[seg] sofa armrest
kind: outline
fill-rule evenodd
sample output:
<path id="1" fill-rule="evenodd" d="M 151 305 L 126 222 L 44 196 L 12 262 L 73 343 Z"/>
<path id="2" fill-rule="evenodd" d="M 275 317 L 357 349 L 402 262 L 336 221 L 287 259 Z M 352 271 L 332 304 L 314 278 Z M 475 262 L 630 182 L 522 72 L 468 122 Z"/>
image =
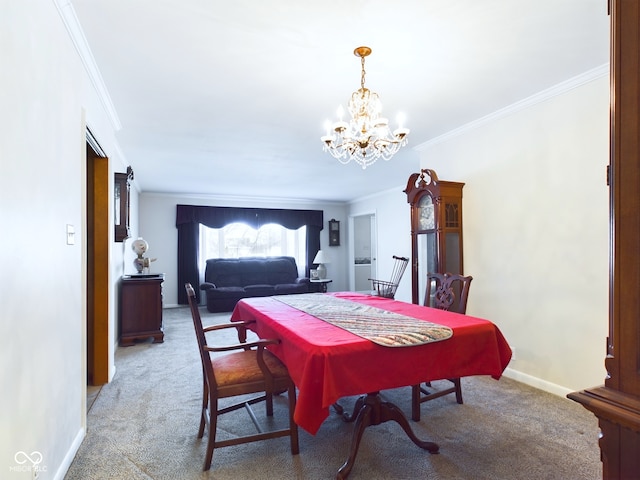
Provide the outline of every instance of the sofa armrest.
<path id="1" fill-rule="evenodd" d="M 204 283 L 200 285 L 200 287 L 201 290 L 208 290 L 217 288 L 215 284 L 207 282 Z"/>
<path id="2" fill-rule="evenodd" d="M 310 279 L 307 277 L 298 277 L 295 283 L 300 284 L 308 284 L 310 283 Z"/>

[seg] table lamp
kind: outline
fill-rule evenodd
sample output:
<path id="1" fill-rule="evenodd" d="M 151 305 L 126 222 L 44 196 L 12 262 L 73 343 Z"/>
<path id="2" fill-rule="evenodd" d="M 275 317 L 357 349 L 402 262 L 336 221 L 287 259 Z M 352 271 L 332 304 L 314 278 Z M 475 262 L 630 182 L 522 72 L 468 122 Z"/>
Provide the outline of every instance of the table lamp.
<path id="1" fill-rule="evenodd" d="M 326 268 L 323 264 L 330 263 L 328 258 L 326 254 L 321 250 L 319 250 L 316 255 L 313 261 L 314 264 L 318 264 L 317 270 L 319 279 L 326 279 Z"/>

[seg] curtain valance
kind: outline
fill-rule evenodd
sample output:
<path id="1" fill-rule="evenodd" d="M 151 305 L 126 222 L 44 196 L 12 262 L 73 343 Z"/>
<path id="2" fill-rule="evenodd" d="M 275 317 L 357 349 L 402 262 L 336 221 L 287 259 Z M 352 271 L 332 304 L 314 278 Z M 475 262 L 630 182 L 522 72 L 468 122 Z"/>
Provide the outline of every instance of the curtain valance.
<path id="1" fill-rule="evenodd" d="M 196 223 L 205 225 L 211 228 L 222 228 L 228 224 L 238 222 L 245 223 L 254 228 L 258 228 L 266 224 L 272 223 L 279 224 L 288 229 L 297 229 L 303 226 L 323 228 L 323 210 L 301 210 L 279 209 L 247 208 L 185 205 L 177 205 L 176 227 L 186 223 Z"/>

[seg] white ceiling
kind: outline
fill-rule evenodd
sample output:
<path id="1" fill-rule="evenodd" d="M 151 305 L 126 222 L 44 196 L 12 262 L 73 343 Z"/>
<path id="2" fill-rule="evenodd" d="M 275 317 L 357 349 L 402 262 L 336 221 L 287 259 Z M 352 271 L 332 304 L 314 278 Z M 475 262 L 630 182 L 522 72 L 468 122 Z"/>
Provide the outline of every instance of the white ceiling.
<path id="1" fill-rule="evenodd" d="M 415 146 L 609 62 L 607 0 L 328 0 L 313 3 L 297 0 L 71 0 L 122 126 L 117 134 L 120 150 L 133 168 L 141 191 L 345 201 L 405 184 L 409 174 L 419 169 L 419 156 Z M 360 60 L 352 52 L 359 45 L 371 46 L 373 53 L 366 60 L 366 86 L 380 95 L 384 114 L 393 122 L 397 112 L 406 114 L 406 126 L 410 128 L 409 145 L 388 162 L 380 161 L 364 171 L 354 163 L 345 166 L 323 151 L 320 140 L 326 119 L 334 120 L 337 106 L 345 103 L 360 83 Z"/>

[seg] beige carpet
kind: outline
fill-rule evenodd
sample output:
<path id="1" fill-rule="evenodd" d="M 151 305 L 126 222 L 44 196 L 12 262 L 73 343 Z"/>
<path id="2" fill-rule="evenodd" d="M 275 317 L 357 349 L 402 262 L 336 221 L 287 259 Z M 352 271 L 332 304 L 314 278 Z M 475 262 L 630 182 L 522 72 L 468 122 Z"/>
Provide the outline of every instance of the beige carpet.
<path id="1" fill-rule="evenodd" d="M 327 419 L 315 437 L 300 429 L 300 455 L 290 455 L 288 437 L 215 450 L 211 471 L 205 473 L 201 471 L 206 442 L 197 438 L 202 382 L 196 343 L 188 308 L 164 310 L 165 340 L 163 344 L 144 343 L 118 349 L 116 355 L 117 372 L 113 381 L 102 388 L 88 414 L 87 435 L 65 479 L 105 479 L 332 479 L 348 455 L 353 427 L 334 414 Z M 368 428 L 364 434 L 350 479 L 523 479 L 556 479 L 567 480 L 600 479 L 602 470 L 599 457 L 597 421 L 594 416 L 572 401 L 545 393 L 506 378 L 496 381 L 487 377 L 463 378 L 464 405 L 458 405 L 452 394 L 422 405 L 422 421 L 410 423 L 418 437 L 439 443 L 441 453 L 432 455 L 414 445 L 396 423 L 388 423 Z M 232 435 L 251 423 L 243 410 L 226 415 L 222 421 L 218 436 Z M 410 388 L 384 391 L 384 396 L 410 415 Z M 230 314 L 210 314 L 203 309 L 202 316 L 207 324 L 227 322 Z M 276 422 L 285 421 L 285 398 L 279 398 L 276 404 Z M 258 404 L 254 410 L 264 420 L 264 409 Z M 354 397 L 341 401 L 346 406 L 354 405 Z"/>

